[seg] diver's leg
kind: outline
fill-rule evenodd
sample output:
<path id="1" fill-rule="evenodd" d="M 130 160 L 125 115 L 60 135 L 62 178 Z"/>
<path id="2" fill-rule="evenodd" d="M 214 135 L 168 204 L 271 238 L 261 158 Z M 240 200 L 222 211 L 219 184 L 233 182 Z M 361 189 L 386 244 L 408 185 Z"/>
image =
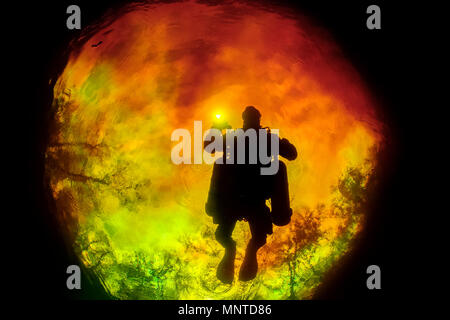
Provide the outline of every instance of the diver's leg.
<path id="1" fill-rule="evenodd" d="M 268 234 L 272 234 L 272 224 L 271 219 L 268 212 L 268 208 L 264 206 L 266 208 L 259 213 L 248 218 L 249 223 L 252 236 L 247 246 L 245 255 L 244 260 L 241 266 L 239 274 L 239 279 L 242 281 L 247 281 L 251 280 L 255 278 L 258 270 L 257 256 L 257 252 L 260 248 L 266 244 L 266 239 Z"/>
<path id="2" fill-rule="evenodd" d="M 273 223 L 278 226 L 282 226 L 287 225 L 290 221 L 292 213 L 292 209 L 290 207 L 289 191 L 288 184 L 287 169 L 285 164 L 281 161 L 279 161 L 279 170 L 273 178 L 272 194 L 271 195 L 272 219 Z"/>
<path id="3" fill-rule="evenodd" d="M 217 228 L 215 233 L 216 239 L 225 249 L 225 253 L 221 261 L 218 266 L 216 275 L 218 279 L 224 283 L 230 284 L 233 280 L 234 276 L 234 266 L 236 251 L 236 243 L 231 237 L 237 220 L 227 220 L 220 223 Z"/>
<path id="4" fill-rule="evenodd" d="M 234 219 L 226 219 L 228 220 L 221 221 L 218 226 L 215 233 L 216 240 L 225 248 L 235 245 L 235 241 L 232 238 L 232 234 L 236 224 L 236 220 Z"/>

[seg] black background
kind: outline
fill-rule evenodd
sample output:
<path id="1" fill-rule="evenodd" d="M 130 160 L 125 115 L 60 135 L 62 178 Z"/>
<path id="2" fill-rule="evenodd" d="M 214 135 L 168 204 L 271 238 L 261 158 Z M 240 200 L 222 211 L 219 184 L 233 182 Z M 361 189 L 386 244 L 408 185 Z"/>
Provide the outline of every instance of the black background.
<path id="1" fill-rule="evenodd" d="M 410 46 L 410 37 L 422 37 L 420 28 L 411 27 L 411 20 L 414 16 L 406 2 L 395 1 L 271 1 L 293 8 L 311 17 L 331 33 L 346 55 L 361 74 L 382 108 L 379 113 L 390 129 L 386 158 L 381 160 L 389 164 L 383 172 L 380 191 L 368 218 L 369 225 L 358 247 L 345 258 L 341 266 L 330 273 L 327 282 L 319 289 L 315 299 L 338 299 L 363 300 L 380 303 L 408 298 L 413 295 L 411 273 L 411 251 L 417 249 L 418 243 L 411 240 L 410 221 L 414 219 L 418 209 L 416 204 L 411 204 L 411 175 L 412 165 L 408 152 L 411 142 L 411 120 L 415 115 L 413 90 L 409 83 L 413 58 Z M 14 117 L 20 119 L 22 128 L 4 122 L 4 127 L 15 137 L 11 147 L 14 156 L 12 160 L 20 164 L 20 178 L 7 179 L 9 189 L 15 191 L 6 201 L 15 204 L 6 214 L 14 220 L 10 225 L 13 235 L 8 236 L 8 243 L 13 243 L 7 274 L 17 295 L 31 301 L 45 301 L 107 298 L 100 286 L 83 278 L 81 291 L 68 291 L 65 286 L 67 265 L 79 263 L 66 249 L 58 232 L 58 227 L 50 214 L 43 187 L 43 147 L 46 141 L 46 123 L 52 96 L 49 80 L 65 66 L 65 51 L 70 40 L 78 36 L 80 31 L 66 29 L 67 5 L 76 4 L 82 8 L 82 28 L 99 19 L 107 9 L 120 5 L 123 1 L 63 1 L 52 3 L 40 1 L 18 4 L 8 11 L 7 30 L 14 30 L 9 51 L 18 62 L 10 62 L 14 74 L 10 80 L 18 92 L 13 91 L 6 93 L 14 96 L 12 109 L 18 113 Z M 372 264 L 380 265 L 382 273 L 382 290 L 368 290 L 366 286 L 366 267 Z M 380 5 L 382 16 L 382 30 L 368 30 L 366 26 L 366 7 L 371 4 Z M 284 311 L 297 308 L 290 301 Z"/>

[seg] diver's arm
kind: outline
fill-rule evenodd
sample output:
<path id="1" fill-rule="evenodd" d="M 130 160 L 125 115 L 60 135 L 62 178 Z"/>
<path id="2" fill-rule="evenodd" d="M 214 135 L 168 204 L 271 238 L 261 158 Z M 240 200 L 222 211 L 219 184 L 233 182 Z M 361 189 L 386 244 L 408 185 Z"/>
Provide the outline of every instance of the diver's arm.
<path id="1" fill-rule="evenodd" d="M 216 145 L 216 148 L 210 150 L 205 147 L 209 146 L 211 143 L 215 142 L 215 139 L 218 138 L 215 134 L 214 136 L 213 130 L 209 130 L 209 131 L 205 137 L 205 138 L 203 142 L 205 151 L 210 152 L 208 153 L 214 154 L 215 152 L 219 152 L 223 151 L 223 147 L 225 144 L 225 136 L 222 131 L 216 128 L 212 127 L 211 129 L 216 129 L 216 130 L 220 132 L 220 136 L 223 140 L 223 143 L 221 144 Z"/>
<path id="2" fill-rule="evenodd" d="M 295 146 L 289 142 L 286 138 L 282 138 L 284 139 L 280 139 L 279 146 L 279 154 L 286 159 L 291 161 L 296 159 L 298 155 Z"/>
<path id="3" fill-rule="evenodd" d="M 220 137 L 223 139 L 222 144 L 216 144 L 216 148 L 214 148 L 210 150 L 205 150 L 208 152 L 212 154 L 214 154 L 216 151 L 219 152 L 223 151 L 223 147 L 225 146 L 226 139 L 226 135 L 224 134 L 224 130 L 228 129 L 232 129 L 231 128 L 227 121 L 218 121 L 218 120 L 214 122 L 204 139 L 204 148 L 205 148 L 212 143 L 215 142 L 215 139 Z"/>

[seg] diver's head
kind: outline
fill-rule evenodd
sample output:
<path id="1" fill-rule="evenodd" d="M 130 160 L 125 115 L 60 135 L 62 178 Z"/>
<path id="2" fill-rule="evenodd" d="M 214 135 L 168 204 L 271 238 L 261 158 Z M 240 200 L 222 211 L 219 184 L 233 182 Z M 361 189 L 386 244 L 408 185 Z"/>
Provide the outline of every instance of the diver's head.
<path id="1" fill-rule="evenodd" d="M 260 124 L 261 113 L 253 106 L 247 106 L 245 110 L 244 110 L 242 114 L 243 124 L 243 129 L 245 130 L 251 128 L 255 129 L 259 129 L 261 127 Z"/>

